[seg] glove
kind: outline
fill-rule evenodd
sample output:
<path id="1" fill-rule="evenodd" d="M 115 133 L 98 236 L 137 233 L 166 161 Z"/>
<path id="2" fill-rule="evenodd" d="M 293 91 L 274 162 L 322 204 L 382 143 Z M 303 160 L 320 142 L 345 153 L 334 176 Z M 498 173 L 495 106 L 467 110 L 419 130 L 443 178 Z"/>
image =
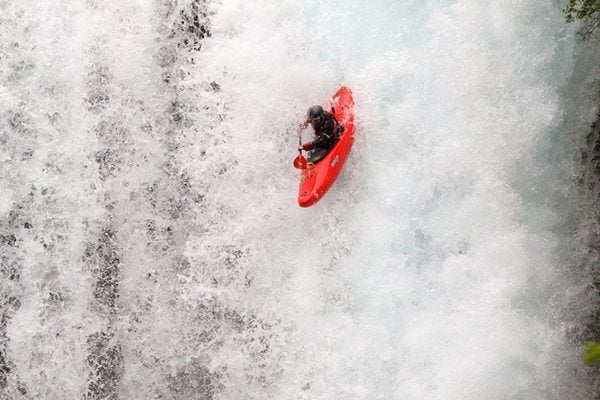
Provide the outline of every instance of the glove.
<path id="1" fill-rule="evenodd" d="M 307 151 L 311 151 L 313 148 L 313 142 L 308 142 L 304 144 L 299 147 L 299 151 L 301 146 L 301 150 Z"/>

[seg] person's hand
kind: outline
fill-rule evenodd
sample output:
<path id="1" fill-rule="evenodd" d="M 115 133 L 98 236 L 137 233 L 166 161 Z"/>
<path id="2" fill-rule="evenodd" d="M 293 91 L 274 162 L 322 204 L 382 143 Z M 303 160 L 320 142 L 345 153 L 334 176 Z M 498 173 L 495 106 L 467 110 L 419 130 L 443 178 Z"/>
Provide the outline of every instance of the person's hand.
<path id="1" fill-rule="evenodd" d="M 300 151 L 304 150 L 304 146 L 303 145 L 299 145 L 298 148 L 299 152 Z"/>

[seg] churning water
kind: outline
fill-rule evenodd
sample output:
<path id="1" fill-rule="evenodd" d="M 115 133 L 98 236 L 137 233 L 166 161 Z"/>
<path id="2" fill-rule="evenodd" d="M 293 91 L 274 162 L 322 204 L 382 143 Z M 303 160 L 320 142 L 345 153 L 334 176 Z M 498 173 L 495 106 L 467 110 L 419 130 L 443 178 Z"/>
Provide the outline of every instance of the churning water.
<path id="1" fill-rule="evenodd" d="M 582 215 L 587 200 L 576 184 L 582 141 L 596 110 L 591 95 L 598 61 L 564 23 L 560 2 L 548 0 L 330 1 L 221 0 L 45 1 L 0 1 L 0 252 L 1 260 L 0 381 L 1 399 L 587 399 L 595 388 L 580 361 L 583 324 L 591 304 L 585 259 L 589 242 Z M 296 142 L 295 129 L 309 105 L 323 102 L 343 83 L 353 88 L 356 102 L 357 140 L 348 164 L 330 193 L 317 206 L 301 210 L 296 204 L 298 172 L 292 168 Z"/>

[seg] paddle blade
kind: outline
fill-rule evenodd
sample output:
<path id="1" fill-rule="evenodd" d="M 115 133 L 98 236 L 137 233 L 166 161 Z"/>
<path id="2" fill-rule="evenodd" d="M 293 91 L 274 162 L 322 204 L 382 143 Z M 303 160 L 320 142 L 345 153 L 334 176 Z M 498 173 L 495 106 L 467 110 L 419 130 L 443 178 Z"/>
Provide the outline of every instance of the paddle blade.
<path id="1" fill-rule="evenodd" d="M 293 164 L 295 168 L 300 169 L 306 169 L 308 164 L 306 158 L 301 155 L 298 155 L 294 160 Z"/>

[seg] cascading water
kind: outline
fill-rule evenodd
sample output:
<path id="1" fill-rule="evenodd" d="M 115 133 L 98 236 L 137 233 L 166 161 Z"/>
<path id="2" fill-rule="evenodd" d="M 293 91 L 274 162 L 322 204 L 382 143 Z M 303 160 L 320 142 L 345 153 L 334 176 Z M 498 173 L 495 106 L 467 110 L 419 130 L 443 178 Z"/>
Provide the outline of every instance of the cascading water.
<path id="1" fill-rule="evenodd" d="M 573 27 L 566 27 L 557 1 L 389 1 L 168 1 L 88 2 L 0 1 L 0 163 L 0 253 L 1 259 L 0 398 L 18 399 L 588 399 L 595 389 L 580 360 L 582 325 L 592 299 L 583 263 L 589 243 L 578 225 L 585 198 L 576 186 L 579 153 L 596 108 L 589 91 L 597 75 L 598 56 L 577 41 Z M 296 207 L 298 172 L 291 167 L 296 145 L 295 129 L 309 106 L 324 101 L 343 83 L 355 93 L 357 129 L 355 148 L 336 185 L 314 208 Z"/>

